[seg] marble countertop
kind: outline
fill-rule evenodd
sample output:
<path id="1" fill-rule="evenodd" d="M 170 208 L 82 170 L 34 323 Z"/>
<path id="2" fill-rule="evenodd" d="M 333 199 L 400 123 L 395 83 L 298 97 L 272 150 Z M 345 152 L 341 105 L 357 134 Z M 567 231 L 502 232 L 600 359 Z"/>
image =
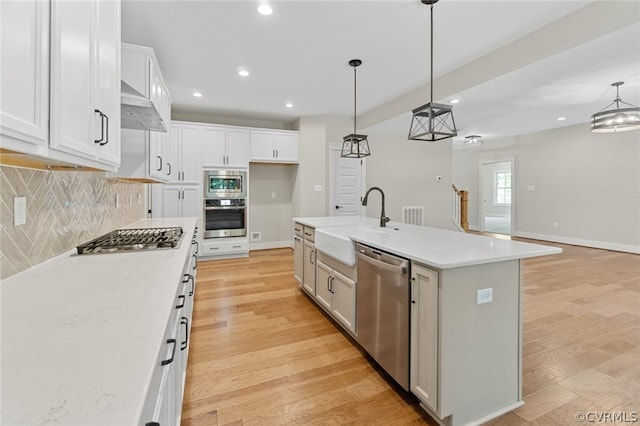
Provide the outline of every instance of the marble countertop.
<path id="1" fill-rule="evenodd" d="M 389 222 L 385 228 L 380 228 L 376 219 L 352 216 L 348 217 L 312 217 L 294 218 L 294 221 L 315 228 L 316 249 L 332 256 L 331 250 L 337 260 L 345 259 L 344 263 L 351 264 L 353 260 L 345 245 L 340 246 L 340 241 L 351 244 L 355 247 L 355 241 L 380 249 L 438 269 L 446 269 L 518 259 L 557 254 L 563 251 L 559 248 L 547 245 L 529 243 L 496 238 L 443 229 L 412 225 L 395 222 Z"/>
<path id="2" fill-rule="evenodd" d="M 196 218 L 171 218 L 167 219 L 145 219 L 129 224 L 129 228 L 181 226 L 185 233 L 176 249 L 77 256 L 73 250 L 2 281 L 0 285 L 1 327 L 1 405 L 0 425 L 62 425 L 67 426 L 132 425 L 137 424 L 181 276 L 191 245 L 191 236 L 196 224 Z"/>

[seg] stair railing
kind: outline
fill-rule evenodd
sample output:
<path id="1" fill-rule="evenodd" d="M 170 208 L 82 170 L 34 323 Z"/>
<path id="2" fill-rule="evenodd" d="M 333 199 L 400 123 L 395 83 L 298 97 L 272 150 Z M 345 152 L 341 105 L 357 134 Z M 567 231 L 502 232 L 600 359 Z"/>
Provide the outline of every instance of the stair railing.
<path id="1" fill-rule="evenodd" d="M 468 213 L 468 190 L 460 190 L 454 185 L 452 185 L 453 205 L 453 212 L 452 212 L 454 224 L 460 228 L 465 232 L 469 232 Z"/>

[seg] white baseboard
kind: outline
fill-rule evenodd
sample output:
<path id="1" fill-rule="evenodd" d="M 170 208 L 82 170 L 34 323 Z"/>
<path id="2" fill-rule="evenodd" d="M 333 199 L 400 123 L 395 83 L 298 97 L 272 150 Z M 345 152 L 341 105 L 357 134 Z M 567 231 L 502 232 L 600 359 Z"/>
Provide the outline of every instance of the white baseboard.
<path id="1" fill-rule="evenodd" d="M 636 254 L 640 254 L 640 246 L 614 243 L 581 239 L 559 236 L 516 231 L 512 236 L 546 241 L 566 244 L 589 247 Z"/>
<path id="2" fill-rule="evenodd" d="M 293 241 L 279 241 L 277 242 L 250 242 L 250 250 L 260 250 L 280 248 L 293 248 Z"/>

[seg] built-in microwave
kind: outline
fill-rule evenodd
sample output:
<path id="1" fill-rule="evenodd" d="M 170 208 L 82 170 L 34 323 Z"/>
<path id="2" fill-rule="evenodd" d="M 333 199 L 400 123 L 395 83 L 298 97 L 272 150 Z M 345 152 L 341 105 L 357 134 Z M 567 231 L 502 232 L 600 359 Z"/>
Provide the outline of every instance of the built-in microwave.
<path id="1" fill-rule="evenodd" d="M 248 184 L 247 179 L 247 172 L 242 170 L 205 170 L 203 186 L 205 199 L 222 198 L 245 198 L 247 193 L 246 188 Z"/>

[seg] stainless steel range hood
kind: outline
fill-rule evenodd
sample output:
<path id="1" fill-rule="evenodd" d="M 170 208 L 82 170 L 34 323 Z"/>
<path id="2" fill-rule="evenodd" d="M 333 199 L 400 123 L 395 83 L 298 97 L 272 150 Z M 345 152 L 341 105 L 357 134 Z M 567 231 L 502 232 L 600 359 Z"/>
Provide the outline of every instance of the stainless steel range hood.
<path id="1" fill-rule="evenodd" d="M 123 81 L 121 81 L 121 127 L 124 128 L 164 132 L 168 131 L 167 125 L 161 116 L 158 110 L 151 100 L 140 93 Z"/>

